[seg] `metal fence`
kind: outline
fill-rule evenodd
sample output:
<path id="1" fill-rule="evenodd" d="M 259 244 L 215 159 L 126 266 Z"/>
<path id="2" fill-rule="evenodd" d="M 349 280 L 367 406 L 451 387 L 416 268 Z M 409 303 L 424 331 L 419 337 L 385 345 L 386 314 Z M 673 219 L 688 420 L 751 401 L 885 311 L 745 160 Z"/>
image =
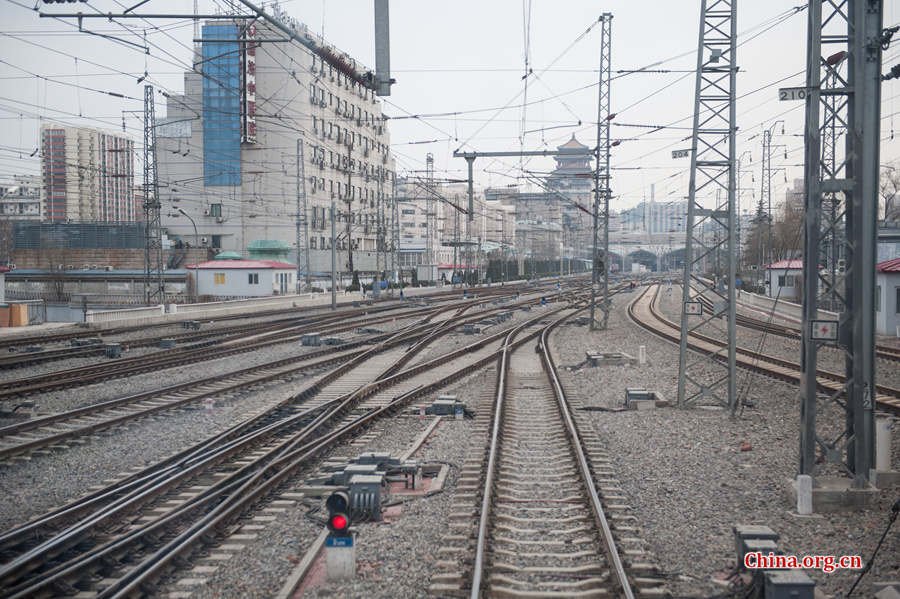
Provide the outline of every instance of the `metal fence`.
<path id="1" fill-rule="evenodd" d="M 124 223 L 59 223 L 17 222 L 13 225 L 13 246 L 14 250 L 61 249 L 136 249 L 144 247 L 144 235 L 145 227 L 143 223 L 130 222 Z"/>

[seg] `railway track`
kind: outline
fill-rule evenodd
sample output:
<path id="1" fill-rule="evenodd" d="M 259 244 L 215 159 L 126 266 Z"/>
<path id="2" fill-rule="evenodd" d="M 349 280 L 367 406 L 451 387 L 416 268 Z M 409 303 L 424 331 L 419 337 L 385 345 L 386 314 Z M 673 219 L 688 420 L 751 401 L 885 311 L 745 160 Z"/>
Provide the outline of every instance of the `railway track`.
<path id="1" fill-rule="evenodd" d="M 131 348 L 158 346 L 163 339 L 171 339 L 177 344 L 193 344 L 211 340 L 227 338 L 236 339 L 245 336 L 267 333 L 306 325 L 323 324 L 343 320 L 363 314 L 372 315 L 397 308 L 381 306 L 373 309 L 348 311 L 339 315 L 326 314 L 310 317 L 294 317 L 262 322 L 225 327 L 203 331 L 195 331 L 132 339 L 121 342 Z M 14 353 L 4 356 L 0 354 L 0 369 L 13 369 L 61 359 L 98 356 L 104 353 L 103 338 L 98 337 L 95 343 L 88 345 L 60 347 L 37 351 Z"/>
<path id="2" fill-rule="evenodd" d="M 630 304 L 628 309 L 630 317 L 640 326 L 653 333 L 676 343 L 680 342 L 680 326 L 668 319 L 660 313 L 656 306 L 659 288 L 658 284 L 651 295 L 649 286 L 644 290 L 641 295 Z M 741 347 L 737 347 L 737 362 L 739 366 L 794 384 L 799 385 L 802 372 L 800 364 Z M 689 347 L 694 350 L 724 359 L 721 350 L 725 345 L 724 341 L 693 332 L 690 334 Z M 876 403 L 878 407 L 900 415 L 900 390 L 883 385 L 876 385 Z M 821 390 L 830 394 L 839 394 L 846 380 L 843 374 L 819 369 L 817 373 L 818 385 Z"/>
<path id="3" fill-rule="evenodd" d="M 559 378 L 547 339 L 553 328 L 574 313 L 570 311 L 514 344 L 511 333 L 504 341 L 498 366 L 496 393 L 491 409 L 479 417 L 488 436 L 483 456 L 468 459 L 460 478 L 461 501 L 454 516 L 474 515 L 477 527 L 466 535 L 467 521 L 451 524 L 455 529 L 443 539 L 459 556 L 459 561 L 447 560 L 445 567 L 454 571 L 434 575 L 430 593 L 440 596 L 527 598 L 538 597 L 633 597 L 642 593 L 659 593 L 659 580 L 650 576 L 635 576 L 634 582 L 626 571 L 627 560 L 620 554 L 620 540 L 633 549 L 635 539 L 621 540 L 607 517 L 606 498 L 621 500 L 601 453 L 596 447 L 592 432 L 581 432 Z M 650 574 L 652 569 L 646 563 L 634 564 L 634 573 Z M 474 548 L 474 560 L 469 571 L 455 569 L 468 562 Z M 604 462 L 603 470 L 594 466 L 594 460 Z M 632 550 L 631 558 L 643 552 Z"/>
<path id="4" fill-rule="evenodd" d="M 179 564 L 197 548 L 207 544 L 291 476 L 312 466 L 314 457 L 337 442 L 359 432 L 379 418 L 386 417 L 404 405 L 496 360 L 496 352 L 481 356 L 474 350 L 491 341 L 481 340 L 463 348 L 372 382 L 371 372 L 390 372 L 403 352 L 396 350 L 383 351 L 387 342 L 349 360 L 330 373 L 307 384 L 297 396 L 274 412 L 259 417 L 158 465 L 145 470 L 15 530 L 0 535 L 0 546 L 7 561 L 0 568 L 0 592 L 9 597 L 30 597 L 88 589 L 99 597 L 122 597 L 150 588 L 154 580 Z M 361 402 L 421 373 L 430 373 L 429 382 L 397 395 L 376 409 L 358 410 Z M 369 382 L 327 402 L 309 400 L 332 386 L 348 389 L 368 378 Z M 450 372 L 436 379 L 433 374 L 438 364 L 456 362 Z M 409 340 L 402 332 L 388 340 L 395 343 Z M 364 370 L 346 382 L 341 379 L 359 367 Z M 516 329 L 534 325 L 543 315 L 538 315 Z M 454 322 L 448 320 L 444 328 L 452 330 Z"/>
<path id="5" fill-rule="evenodd" d="M 37 335 L 17 336 L 13 338 L 0 339 L 0 352 L 27 346 L 44 345 L 97 336 L 99 331 L 94 329 Z M 290 318 L 297 318 L 298 314 L 311 313 L 319 313 L 326 316 L 331 314 L 330 310 L 321 306 L 307 306 L 254 311 L 250 313 L 219 315 L 214 318 L 216 322 L 282 315 L 290 315 Z M 538 293 L 542 290 L 551 290 L 551 284 L 547 283 L 534 287 L 524 283 L 518 283 L 505 286 L 471 289 L 474 294 L 482 298 L 491 298 L 497 295 L 507 295 L 518 290 Z M 355 312 L 386 310 L 401 308 L 405 305 L 405 301 L 387 298 L 365 307 L 356 307 L 359 301 L 350 301 L 337 304 L 338 309 L 345 317 Z M 170 327 L 178 322 L 153 323 L 105 329 L 101 332 L 107 336 L 119 335 L 139 331 Z M 460 296 L 460 289 L 450 289 L 414 298 L 408 298 L 409 301 L 428 301 L 441 300 Z M 209 322 L 204 319 L 199 320 Z"/>
<path id="6" fill-rule="evenodd" d="M 738 313 L 736 316 L 736 322 L 738 325 L 781 337 L 799 340 L 801 339 L 799 328 L 760 319 Z M 876 357 L 886 360 L 900 362 L 900 347 L 894 347 L 886 345 L 876 345 Z M 713 310 L 712 302 L 706 297 L 698 294 L 697 298 L 703 305 L 703 310 Z"/>
<path id="7" fill-rule="evenodd" d="M 267 327 L 264 331 L 254 330 L 249 337 L 239 334 L 212 341 L 206 341 L 179 348 L 126 358 L 7 381 L 0 385 L 0 401 L 14 399 L 54 390 L 76 387 L 192 363 L 216 359 L 273 345 L 298 341 L 304 334 L 318 332 L 331 335 L 405 318 L 429 318 L 441 313 L 456 309 L 458 305 L 451 305 L 415 310 L 407 312 L 348 320 L 346 316 L 332 316 L 314 323 L 304 323 L 294 326 Z"/>
<path id="8" fill-rule="evenodd" d="M 444 314 L 444 320 L 434 324 L 425 321 L 413 325 L 399 338 L 392 334 L 384 334 L 334 347 L 295 356 L 227 373 L 195 380 L 21 422 L 0 428 L 0 460 L 43 450 L 48 447 L 67 448 L 69 443 L 100 431 L 222 395 L 316 371 L 329 365 L 354 358 L 364 352 L 363 346 L 380 343 L 390 348 L 415 343 L 410 348 L 400 349 L 388 370 L 377 373 L 377 361 L 353 371 L 355 376 L 343 377 L 341 387 L 320 391 L 316 405 L 327 403 L 362 384 L 377 374 L 382 379 L 396 371 L 415 356 L 418 352 L 440 336 L 461 325 L 479 321 L 501 309 L 494 309 L 466 318 L 462 318 L 471 305 L 459 308 L 452 315 Z"/>

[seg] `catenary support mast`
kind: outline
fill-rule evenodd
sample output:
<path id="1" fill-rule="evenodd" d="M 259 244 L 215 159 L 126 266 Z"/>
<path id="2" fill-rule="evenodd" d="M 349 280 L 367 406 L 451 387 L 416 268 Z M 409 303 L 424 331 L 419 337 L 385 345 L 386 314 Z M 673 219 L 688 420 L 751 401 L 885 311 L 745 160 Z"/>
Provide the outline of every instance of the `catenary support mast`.
<path id="1" fill-rule="evenodd" d="M 815 475 L 818 446 L 825 460 L 840 464 L 853 476 L 853 487 L 866 487 L 874 460 L 874 403 L 875 377 L 874 348 L 876 232 L 879 169 L 881 55 L 886 33 L 882 29 L 883 4 L 881 0 L 849 0 L 839 3 L 809 0 L 808 15 L 807 87 L 805 138 L 805 221 L 803 289 L 803 368 L 799 473 Z M 844 351 L 847 381 L 842 390 L 821 396 L 842 406 L 846 414 L 844 430 L 830 435 L 817 427 L 817 349 L 824 344 L 836 345 Z M 819 317 L 820 300 L 827 297 L 840 318 L 835 322 Z M 839 255 L 845 256 L 846 272 L 828 276 L 830 268 L 820 269 L 823 261 L 836 261 Z"/>
<path id="2" fill-rule="evenodd" d="M 590 329 L 606 329 L 610 307 L 608 281 L 609 266 L 608 262 L 609 206 L 611 192 L 610 185 L 610 127 L 613 116 L 610 112 L 611 21 L 613 17 L 611 13 L 602 13 L 601 18 L 601 44 L 598 101 L 598 123 L 593 216 L 592 271 L 592 281 L 590 315 Z M 598 291 L 602 318 L 598 328 L 595 314 L 598 301 Z"/>
<path id="3" fill-rule="evenodd" d="M 736 0 L 702 0 L 698 49 L 685 253 L 683 280 L 678 392 L 678 406 L 685 406 L 700 400 L 723 404 L 734 410 L 737 406 L 735 324 L 735 190 L 736 76 L 738 68 L 736 60 Z M 709 357 L 688 351 L 689 332 L 699 330 L 709 331 L 712 336 L 726 336 L 727 346 Z M 722 245 L 726 247 L 726 266 L 724 276 L 715 277 L 711 286 L 701 268 Z M 712 312 L 701 306 L 704 298 L 713 306 Z M 718 231 L 718 235 L 703 235 L 707 230 Z M 726 331 L 718 330 L 724 320 Z M 717 191 L 722 201 L 716 202 Z"/>
<path id="4" fill-rule="evenodd" d="M 153 86 L 146 84 L 144 96 L 144 166 L 143 185 L 144 199 L 143 206 L 145 222 L 145 257 L 144 288 L 145 302 L 149 305 L 166 302 L 163 275 L 162 240 L 161 235 L 161 206 L 158 187 L 158 175 L 156 155 L 156 125 L 153 90 Z"/>

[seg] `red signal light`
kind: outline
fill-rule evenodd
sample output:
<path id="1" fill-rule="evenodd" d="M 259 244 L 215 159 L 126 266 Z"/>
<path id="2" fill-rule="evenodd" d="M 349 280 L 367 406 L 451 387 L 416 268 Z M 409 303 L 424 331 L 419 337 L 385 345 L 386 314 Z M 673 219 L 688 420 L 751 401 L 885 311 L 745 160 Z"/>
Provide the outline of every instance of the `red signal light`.
<path id="1" fill-rule="evenodd" d="M 342 531 L 346 529 L 348 525 L 348 519 L 343 515 L 338 514 L 332 517 L 330 521 L 330 528 L 335 531 Z"/>

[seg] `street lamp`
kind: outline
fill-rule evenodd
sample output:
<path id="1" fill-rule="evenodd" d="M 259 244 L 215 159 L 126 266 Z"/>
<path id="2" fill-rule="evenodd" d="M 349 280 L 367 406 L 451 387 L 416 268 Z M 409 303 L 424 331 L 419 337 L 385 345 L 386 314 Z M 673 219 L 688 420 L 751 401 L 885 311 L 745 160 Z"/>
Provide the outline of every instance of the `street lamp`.
<path id="1" fill-rule="evenodd" d="M 194 230 L 195 238 L 195 244 L 197 244 L 199 240 L 196 224 L 193 218 L 189 215 L 180 207 L 176 209 L 182 214 L 187 217 L 192 224 Z M 192 297 L 195 301 L 197 299 L 198 285 L 199 280 L 194 281 Z M 199 271 L 195 274 L 199 275 Z"/>

